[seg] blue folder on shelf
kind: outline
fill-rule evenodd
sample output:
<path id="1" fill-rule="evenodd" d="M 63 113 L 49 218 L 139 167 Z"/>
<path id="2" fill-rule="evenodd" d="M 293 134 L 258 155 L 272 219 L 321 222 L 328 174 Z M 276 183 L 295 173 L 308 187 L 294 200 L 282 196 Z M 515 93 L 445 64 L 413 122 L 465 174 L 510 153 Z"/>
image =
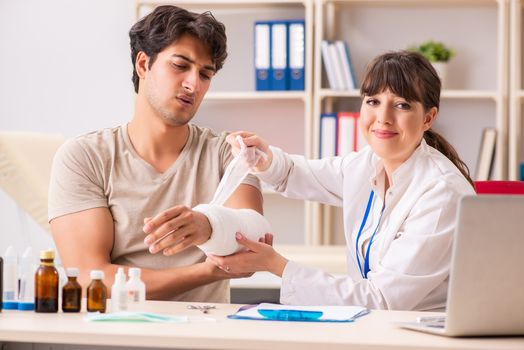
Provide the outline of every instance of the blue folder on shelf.
<path id="1" fill-rule="evenodd" d="M 247 305 L 242 307 L 234 314 L 227 317 L 231 319 L 253 320 L 272 321 L 284 321 L 307 322 L 353 322 L 358 318 L 369 313 L 368 309 L 362 307 L 352 306 L 295 306 L 265 303 L 257 305 Z"/>
<path id="2" fill-rule="evenodd" d="M 288 67 L 288 42 L 289 38 L 287 21 L 271 21 L 271 49 L 270 53 L 271 59 L 271 79 L 270 84 L 271 90 L 288 90 L 288 76 L 289 72 Z"/>
<path id="3" fill-rule="evenodd" d="M 290 20 L 288 23 L 288 33 L 289 41 L 288 39 L 289 71 L 288 76 L 289 80 L 289 90 L 304 90 L 305 86 L 304 72 L 305 64 L 305 20 Z"/>
<path id="4" fill-rule="evenodd" d="M 271 23 L 267 21 L 256 21 L 254 27 L 255 57 L 256 91 L 264 91 L 271 90 L 271 74 L 270 70 L 271 66 Z"/>

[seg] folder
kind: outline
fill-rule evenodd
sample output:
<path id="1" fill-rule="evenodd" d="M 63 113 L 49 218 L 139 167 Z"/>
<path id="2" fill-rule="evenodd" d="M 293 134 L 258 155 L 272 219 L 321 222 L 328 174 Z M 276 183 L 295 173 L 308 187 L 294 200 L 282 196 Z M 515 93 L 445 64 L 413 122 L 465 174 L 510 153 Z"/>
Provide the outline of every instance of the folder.
<path id="1" fill-rule="evenodd" d="M 360 115 L 359 112 L 339 112 L 337 115 L 337 155 L 343 156 L 351 152 L 355 152 L 360 150 L 367 145 L 365 139 L 360 132 L 359 123 L 359 119 Z"/>
<path id="2" fill-rule="evenodd" d="M 304 90 L 305 84 L 304 74 L 305 62 L 305 24 L 304 20 L 292 20 L 288 21 L 289 49 L 289 71 L 288 75 L 289 81 L 288 85 L 290 90 Z"/>
<path id="3" fill-rule="evenodd" d="M 256 21 L 254 30 L 255 52 L 255 71 L 256 91 L 264 91 L 271 90 L 270 79 L 271 35 L 271 26 L 270 22 L 262 21 Z"/>
<path id="4" fill-rule="evenodd" d="M 327 157 L 335 156 L 336 154 L 337 141 L 336 137 L 337 131 L 337 114 L 333 113 L 322 113 L 320 119 L 320 151 L 319 149 L 320 158 Z"/>
<path id="5" fill-rule="evenodd" d="M 288 42 L 288 26 L 286 21 L 272 21 L 271 24 L 271 66 L 270 65 L 271 77 L 270 84 L 271 90 L 288 90 L 288 56 L 287 52 Z"/>
<path id="6" fill-rule="evenodd" d="M 269 321 L 321 322 L 353 322 L 358 318 L 367 314 L 371 311 L 363 307 L 355 306 L 296 306 L 265 303 L 257 305 L 249 305 L 243 306 L 234 314 L 227 317 L 233 319 Z"/>

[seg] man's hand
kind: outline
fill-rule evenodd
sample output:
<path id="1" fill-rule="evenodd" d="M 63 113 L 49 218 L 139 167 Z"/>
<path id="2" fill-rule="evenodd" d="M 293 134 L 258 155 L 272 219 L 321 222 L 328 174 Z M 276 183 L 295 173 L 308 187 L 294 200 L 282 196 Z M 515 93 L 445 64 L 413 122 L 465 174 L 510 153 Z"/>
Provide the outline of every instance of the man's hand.
<path id="1" fill-rule="evenodd" d="M 212 231 L 210 223 L 207 217 L 203 214 L 184 206 L 176 206 L 162 212 L 153 218 L 148 218 L 144 219 L 144 224 L 143 231 L 148 234 L 143 241 L 149 246 L 149 251 L 154 254 L 162 250 L 164 255 L 169 256 L 177 253 L 191 246 L 202 244 L 210 238 Z"/>

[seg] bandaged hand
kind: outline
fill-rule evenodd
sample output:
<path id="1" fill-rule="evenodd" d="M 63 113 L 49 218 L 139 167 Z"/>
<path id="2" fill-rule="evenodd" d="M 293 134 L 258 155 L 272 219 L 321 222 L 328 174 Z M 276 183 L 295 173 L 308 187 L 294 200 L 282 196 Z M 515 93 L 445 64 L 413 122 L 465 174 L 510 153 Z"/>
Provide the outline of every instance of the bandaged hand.
<path id="1" fill-rule="evenodd" d="M 261 157 L 256 157 L 256 154 L 249 158 L 254 159 L 258 159 L 258 163 L 257 161 L 256 164 L 251 163 L 249 164 L 254 171 L 261 172 L 269 168 L 271 164 L 272 158 L 272 154 L 269 145 L 266 141 L 255 134 L 250 132 L 240 131 L 229 134 L 225 140 L 232 146 L 232 151 L 235 156 L 239 154 L 242 150 L 242 143 L 246 146 L 248 150 L 252 147 L 257 149 L 260 153 L 266 155 Z M 242 138 L 240 143 L 238 137 Z"/>
<path id="2" fill-rule="evenodd" d="M 208 218 L 202 213 L 180 205 L 171 208 L 160 213 L 153 218 L 145 218 L 143 230 L 147 235 L 143 241 L 149 247 L 149 251 L 154 254 L 161 251 L 167 256 L 175 254 L 191 246 L 201 244 L 207 241 L 211 235 L 212 230 Z"/>
<path id="3" fill-rule="evenodd" d="M 235 234 L 238 232 L 244 232 L 246 236 L 255 241 L 261 237 L 265 237 L 266 233 L 271 232 L 271 227 L 266 218 L 254 210 L 250 209 L 236 209 L 224 207 L 218 205 L 204 204 L 200 204 L 194 208 L 194 212 L 200 212 L 206 215 L 211 225 L 212 229 L 211 239 L 197 246 L 208 255 L 212 255 L 223 256 L 232 254 L 241 250 L 246 249 L 236 241 Z"/>

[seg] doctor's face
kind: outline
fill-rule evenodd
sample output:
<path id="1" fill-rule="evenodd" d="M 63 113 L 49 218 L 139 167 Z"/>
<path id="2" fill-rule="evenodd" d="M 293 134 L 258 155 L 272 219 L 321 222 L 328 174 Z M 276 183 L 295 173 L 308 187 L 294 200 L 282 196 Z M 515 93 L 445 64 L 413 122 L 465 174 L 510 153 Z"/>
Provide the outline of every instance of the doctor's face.
<path id="1" fill-rule="evenodd" d="M 394 170 L 410 157 L 421 141 L 424 132 L 430 128 L 437 113 L 437 108 L 433 107 L 428 111 L 424 111 L 423 105 L 419 102 L 410 102 L 403 98 L 394 94 L 389 89 L 372 96 L 364 96 L 360 113 L 360 125 L 361 131 L 367 142 L 376 154 L 383 159 L 384 163 Z"/>
<path id="2" fill-rule="evenodd" d="M 140 88 L 144 87 L 144 94 L 153 111 L 165 122 L 173 126 L 184 125 L 190 121 L 197 111 L 202 100 L 209 88 L 211 80 L 215 73 L 215 66 L 212 61 L 209 50 L 202 42 L 190 35 L 185 35 L 160 52 L 151 66 L 146 72 L 145 79 L 140 82 Z"/>

